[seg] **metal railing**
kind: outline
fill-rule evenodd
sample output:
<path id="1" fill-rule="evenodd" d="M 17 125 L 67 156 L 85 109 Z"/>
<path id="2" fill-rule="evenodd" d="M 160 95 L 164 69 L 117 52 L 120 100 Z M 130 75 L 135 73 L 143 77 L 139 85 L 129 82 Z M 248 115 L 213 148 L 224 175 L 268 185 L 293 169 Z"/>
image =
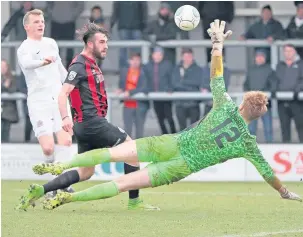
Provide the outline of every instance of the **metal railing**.
<path id="1" fill-rule="evenodd" d="M 186 100 L 207 101 L 213 98 L 211 93 L 191 92 L 176 92 L 172 93 L 160 92 L 152 92 L 147 94 L 139 93 L 132 96 L 129 98 L 141 101 L 165 101 Z M 112 114 L 113 108 L 112 104 L 113 100 L 122 100 L 127 99 L 122 95 L 118 95 L 114 93 L 107 93 L 108 99 L 108 113 L 107 117 L 108 121 L 112 121 Z M 1 96 L 1 100 L 26 100 L 26 95 L 22 93 L 15 93 L 11 94 L 3 93 Z M 286 101 L 294 99 L 294 92 L 277 92 L 276 95 L 277 100 L 281 100 Z M 234 99 L 235 99 L 237 104 L 241 104 L 240 103 L 244 94 L 242 91 L 238 93 L 228 93 Z M 298 100 L 303 100 L 303 92 L 298 93 Z M 271 98 L 271 92 L 266 92 L 269 98 Z"/>
<path id="2" fill-rule="evenodd" d="M 243 41 L 233 40 L 229 40 L 224 43 L 224 47 L 267 47 L 271 48 L 271 64 L 274 69 L 279 61 L 279 47 L 289 43 L 293 44 L 295 46 L 303 46 L 303 40 L 297 40 L 275 41 L 271 44 L 265 40 L 247 40 Z M 190 100 L 194 99 L 203 101 L 204 100 L 208 100 L 212 98 L 210 93 L 174 93 L 170 94 L 166 93 L 151 93 L 147 96 L 138 94 L 133 97 L 138 100 Z M 146 64 L 149 60 L 150 50 L 152 46 L 151 42 L 140 40 L 136 41 L 132 40 L 130 41 L 109 41 L 109 47 L 124 48 L 122 47 L 135 48 L 141 47 L 142 62 Z M 168 41 L 159 41 L 158 44 L 165 48 L 188 47 L 211 47 L 211 40 L 170 40 Z M 64 48 L 68 47 L 79 48 L 83 48 L 83 43 L 78 41 L 57 41 L 58 46 Z M 1 44 L 1 48 L 17 48 L 22 42 L 5 42 Z M 277 93 L 277 98 L 290 100 L 294 97 L 292 92 L 282 92 L 282 94 Z M 2 99 L 7 99 L 15 97 L 18 100 L 25 100 L 25 95 L 16 94 L 11 96 L 10 98 L 3 94 Z M 119 100 L 124 99 L 114 94 L 109 93 L 108 98 L 110 105 L 113 100 Z M 242 97 L 243 93 L 232 93 L 230 97 L 236 98 L 238 102 Z M 109 112 L 108 119 L 111 120 L 111 106 L 109 106 Z M 20 68 L 17 66 L 16 74 L 20 74 Z M 302 92 L 299 97 L 302 99 Z M 15 65 L 18 65 L 17 61 Z"/>
<path id="3" fill-rule="evenodd" d="M 273 43 L 270 43 L 265 40 L 247 40 L 243 41 L 233 40 L 229 40 L 224 43 L 224 47 L 261 47 L 267 47 L 271 48 L 271 64 L 274 69 L 279 61 L 279 47 L 280 47 L 288 43 L 290 43 L 296 46 L 303 46 L 303 41 L 301 40 L 274 41 Z M 122 48 L 126 47 L 129 48 L 141 48 L 142 61 L 144 64 L 149 61 L 150 49 L 152 46 L 151 42 L 140 40 L 127 40 L 123 41 L 109 41 L 109 47 Z M 211 40 L 169 40 L 167 41 L 158 41 L 157 44 L 165 48 L 191 47 L 211 47 Z M 73 41 L 57 41 L 58 46 L 64 48 L 72 47 L 73 48 L 83 48 L 83 43 L 75 40 Z M 5 42 L 1 44 L 1 48 L 17 48 L 22 42 Z M 17 73 L 19 75 L 20 70 L 18 66 Z M 18 65 L 17 61 L 15 65 Z"/>

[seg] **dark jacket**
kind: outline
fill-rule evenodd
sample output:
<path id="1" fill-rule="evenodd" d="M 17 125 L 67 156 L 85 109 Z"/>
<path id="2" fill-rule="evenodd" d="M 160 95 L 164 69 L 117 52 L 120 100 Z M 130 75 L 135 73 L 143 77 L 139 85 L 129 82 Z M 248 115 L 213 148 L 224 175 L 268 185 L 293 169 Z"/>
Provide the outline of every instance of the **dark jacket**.
<path id="1" fill-rule="evenodd" d="M 137 93 L 143 93 L 147 94 L 149 92 L 147 84 L 147 78 L 146 76 L 143 68 L 141 68 L 140 73 L 139 79 L 138 80 L 136 89 L 130 90 L 129 92 L 131 96 Z M 128 70 L 128 68 L 123 68 L 120 72 L 119 88 L 123 90 L 124 92 L 126 89 L 126 85 Z M 149 105 L 148 101 L 138 101 L 138 106 L 143 105 L 147 106 Z"/>
<path id="2" fill-rule="evenodd" d="M 165 20 L 158 18 L 158 19 L 151 21 L 144 32 L 143 36 L 145 40 L 149 40 L 149 35 L 155 35 L 155 43 L 152 39 L 152 43 L 155 44 L 157 41 L 174 40 L 177 38 L 177 34 L 180 30 L 179 29 L 172 18 Z M 175 63 L 176 57 L 176 49 L 174 48 L 165 48 L 164 51 L 164 58 L 168 60 L 172 63 Z"/>
<path id="3" fill-rule="evenodd" d="M 138 30 L 143 30 L 146 28 L 148 16 L 148 10 L 147 3 L 144 1 L 137 1 L 139 2 L 131 1 L 114 1 L 113 4 L 113 10 L 110 22 L 110 26 L 111 30 L 112 28 L 117 21 L 118 23 L 118 28 L 119 30 L 123 29 Z"/>
<path id="4" fill-rule="evenodd" d="M 303 25 L 302 25 L 299 27 L 296 26 L 295 21 L 295 16 L 291 18 L 291 20 L 286 29 L 287 38 L 299 39 L 303 39 Z"/>
<path id="5" fill-rule="evenodd" d="M 265 64 L 261 65 L 254 65 L 253 67 L 249 68 L 247 72 L 246 79 L 243 85 L 243 90 L 246 91 L 256 90 L 263 91 L 267 91 L 271 92 L 275 90 L 276 81 L 275 72 L 274 72 L 269 64 Z"/>
<path id="6" fill-rule="evenodd" d="M 197 5 L 196 2 L 192 1 L 161 1 L 161 3 L 165 3 L 169 5 L 172 13 L 174 13 L 178 10 L 177 9 L 184 5 L 193 5 L 193 6 Z M 189 31 L 185 31 L 178 28 L 177 27 L 179 34 L 180 32 L 180 38 L 183 39 L 189 39 Z"/>
<path id="7" fill-rule="evenodd" d="M 168 60 L 164 60 L 159 63 L 158 68 L 158 81 L 159 79 L 158 90 L 160 92 L 171 92 L 172 90 L 172 74 L 173 66 Z M 147 81 L 148 87 L 149 92 L 156 91 L 155 89 L 154 74 L 154 67 L 155 63 L 152 61 L 145 65 L 144 69 L 147 77 Z"/>
<path id="8" fill-rule="evenodd" d="M 170 18 L 166 21 L 160 19 L 156 19 L 150 22 L 144 32 L 144 38 L 147 39 L 149 35 L 155 35 L 156 37 L 156 41 L 171 40 L 175 40 L 177 35 L 178 30 L 179 31 L 173 19 L 171 18 Z"/>
<path id="9" fill-rule="evenodd" d="M 196 64 L 196 62 L 193 63 L 189 68 L 185 69 L 183 68 L 183 64 L 181 61 L 174 69 L 172 75 L 172 83 L 173 91 L 178 92 L 196 92 L 200 91 L 201 83 L 202 68 Z M 178 106 L 187 107 L 191 107 L 198 106 L 199 102 L 200 101 L 187 101 L 183 100 L 185 101 L 176 101 L 176 105 Z"/>
<path id="10" fill-rule="evenodd" d="M 296 26 L 295 21 L 295 17 L 292 17 L 292 18 L 289 24 L 286 29 L 286 32 L 287 38 L 294 39 L 303 39 L 303 25 L 302 25 L 299 27 Z M 303 58 L 303 47 L 296 47 L 296 49 L 301 58 L 302 60 Z"/>
<path id="11" fill-rule="evenodd" d="M 25 77 L 23 73 L 21 73 L 17 78 L 17 84 L 16 82 L 17 87 L 17 91 L 22 93 L 26 95 L 27 97 L 28 89 L 26 83 Z M 22 101 L 24 114 L 27 116 L 29 115 L 27 103 L 27 100 L 24 100 Z"/>
<path id="12" fill-rule="evenodd" d="M 17 107 L 16 101 L 12 100 L 10 101 L 6 100 L 2 100 L 4 101 L 1 101 L 1 108 L 2 110 L 1 115 L 1 119 L 7 120 L 8 121 L 12 123 L 17 123 L 19 120 L 18 112 Z M 4 85 L 4 79 L 2 75 L 1 88 L 1 93 L 13 93 L 17 92 L 17 90 L 15 80 L 13 80 L 10 86 L 11 87 L 6 88 Z"/>
<path id="13" fill-rule="evenodd" d="M 284 39 L 285 37 L 285 33 L 282 24 L 278 21 L 272 18 L 266 25 L 264 24 L 263 24 L 262 20 L 258 20 L 257 22 L 250 26 L 248 30 L 245 34 L 245 38 L 250 39 L 265 39 L 271 36 L 272 37 L 276 40 L 277 39 Z"/>
<path id="14" fill-rule="evenodd" d="M 210 91 L 210 66 L 208 66 L 203 68 L 202 78 L 201 87 L 202 88 L 206 89 Z M 230 70 L 226 67 L 224 65 L 224 80 L 226 89 L 227 91 L 230 83 L 231 74 Z"/>
<path id="15" fill-rule="evenodd" d="M 285 62 L 282 61 L 277 65 L 276 70 L 277 83 L 276 88 L 277 91 L 289 91 L 298 92 L 303 91 L 303 61 L 301 60 L 295 62 L 290 66 L 292 67 L 288 67 Z"/>
<path id="16" fill-rule="evenodd" d="M 198 5 L 198 10 L 200 14 L 201 19 L 208 20 L 213 20 L 218 19 L 226 21 L 226 22 L 231 23 L 234 17 L 234 3 L 231 1 L 200 1 Z"/>
<path id="17" fill-rule="evenodd" d="M 26 34 L 24 29 L 23 28 L 23 23 L 22 23 L 25 12 L 23 7 L 22 7 L 15 12 L 13 14 L 3 28 L 2 32 L 1 33 L 1 41 L 2 43 L 9 34 L 10 34 L 11 30 L 15 28 L 16 30 L 17 36 L 19 35 L 21 37 L 17 37 L 17 41 L 18 40 L 25 40 L 26 38 Z"/>

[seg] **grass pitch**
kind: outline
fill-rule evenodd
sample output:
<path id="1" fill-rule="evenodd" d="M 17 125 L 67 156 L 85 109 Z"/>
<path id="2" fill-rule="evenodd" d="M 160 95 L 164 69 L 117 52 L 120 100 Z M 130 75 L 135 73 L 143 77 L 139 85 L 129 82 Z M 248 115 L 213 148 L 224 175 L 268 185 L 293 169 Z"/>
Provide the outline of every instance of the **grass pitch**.
<path id="1" fill-rule="evenodd" d="M 53 211 L 43 210 L 39 202 L 35 209 L 31 208 L 26 212 L 22 212 L 13 210 L 19 198 L 32 182 L 2 181 L 2 237 L 121 237 L 127 237 L 131 236 L 140 237 L 223 237 L 270 236 L 303 237 L 303 203 L 281 200 L 278 194 L 265 183 L 180 183 L 158 188 L 141 190 L 141 196 L 145 202 L 160 207 L 161 211 L 154 212 L 150 211 L 126 211 L 128 197 L 126 193 L 112 199 L 68 204 Z M 288 183 L 289 189 L 303 196 L 303 183 Z M 78 191 L 96 184 L 98 182 L 86 182 L 73 186 Z"/>

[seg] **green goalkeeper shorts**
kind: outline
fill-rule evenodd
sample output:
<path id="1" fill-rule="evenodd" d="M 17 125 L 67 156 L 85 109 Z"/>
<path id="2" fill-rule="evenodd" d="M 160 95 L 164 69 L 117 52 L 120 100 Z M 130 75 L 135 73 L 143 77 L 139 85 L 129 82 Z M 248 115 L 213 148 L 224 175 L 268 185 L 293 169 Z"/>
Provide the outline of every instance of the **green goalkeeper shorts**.
<path id="1" fill-rule="evenodd" d="M 149 137 L 138 139 L 136 141 L 138 158 L 140 162 L 153 162 L 147 166 L 152 187 L 155 187 L 167 184 L 167 185 L 180 180 L 186 177 L 192 173 L 188 167 L 187 163 L 181 155 L 175 135 L 164 135 L 160 136 Z"/>

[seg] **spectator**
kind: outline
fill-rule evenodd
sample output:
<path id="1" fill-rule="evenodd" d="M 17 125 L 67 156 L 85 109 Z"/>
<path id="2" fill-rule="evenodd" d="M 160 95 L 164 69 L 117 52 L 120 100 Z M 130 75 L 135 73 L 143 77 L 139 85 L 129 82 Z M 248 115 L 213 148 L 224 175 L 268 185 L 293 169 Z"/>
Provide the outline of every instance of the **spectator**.
<path id="1" fill-rule="evenodd" d="M 174 15 L 177 9 L 182 6 L 187 4 L 191 5 L 195 5 L 195 2 L 183 1 L 161 1 L 161 3 L 165 3 L 169 5 L 170 10 L 170 14 L 173 19 L 174 17 Z M 181 39 L 189 39 L 189 31 L 185 31 L 178 28 L 177 28 L 179 31 Z"/>
<path id="2" fill-rule="evenodd" d="M 291 119 L 293 118 L 295 123 L 299 138 L 300 142 L 303 143 L 303 101 L 297 100 L 297 94 L 301 91 L 303 91 L 303 62 L 300 60 L 296 60 L 296 51 L 294 46 L 290 44 L 286 44 L 283 49 L 284 57 L 284 61 L 282 61 L 278 64 L 276 69 L 277 83 L 277 91 L 291 91 L 295 93 L 294 100 L 290 101 L 278 101 L 278 111 L 280 119 L 282 134 L 282 139 L 284 143 L 291 142 Z"/>
<path id="3" fill-rule="evenodd" d="M 21 3 L 21 6 L 19 10 L 18 10 L 14 13 L 12 15 L 8 21 L 5 25 L 1 33 L 1 42 L 3 42 L 7 36 L 8 36 L 12 29 L 15 29 L 16 39 L 14 40 L 20 40 L 18 41 L 25 40 L 26 38 L 26 34 L 24 30 L 23 23 L 23 18 L 26 12 L 33 10 L 33 3 L 30 1 L 25 1 Z"/>
<path id="4" fill-rule="evenodd" d="M 251 39 L 265 39 L 270 43 L 271 43 L 275 40 L 280 39 L 284 39 L 285 37 L 284 30 L 281 23 L 273 18 L 272 11 L 270 5 L 267 5 L 262 8 L 261 15 L 261 19 L 249 27 L 248 31 L 243 35 L 240 38 L 240 40 Z M 270 49 L 268 48 L 256 48 L 256 51 L 260 49 L 265 51 L 266 53 L 267 62 L 270 62 Z"/>
<path id="5" fill-rule="evenodd" d="M 57 40 L 74 40 L 75 33 L 76 27 L 76 22 L 78 18 L 84 10 L 84 1 L 48 1 L 47 3 L 48 7 L 48 13 L 51 19 L 51 37 Z M 67 67 L 68 67 L 72 60 L 74 55 L 73 49 L 68 47 L 66 54 L 65 62 Z"/>
<path id="6" fill-rule="evenodd" d="M 13 101 L 2 101 L 1 104 L 1 142 L 9 142 L 10 130 L 12 122 L 13 123 L 17 123 L 19 119 L 18 114 L 17 108 L 16 101 L 12 100 Z M 11 70 L 7 62 L 8 61 L 2 60 L 1 63 L 1 93 L 12 93 L 16 92 L 16 83 L 15 79 L 12 74 Z"/>
<path id="7" fill-rule="evenodd" d="M 119 89 L 117 90 L 117 94 L 123 93 L 126 98 L 140 92 L 146 93 L 148 92 L 147 85 L 147 79 L 143 69 L 141 66 L 141 56 L 137 53 L 133 53 L 130 57 L 129 63 L 129 67 L 122 69 L 120 74 Z M 133 124 L 135 125 L 136 131 L 136 139 L 143 137 L 144 129 L 144 125 L 146 117 L 147 112 L 149 107 L 149 101 L 138 101 L 130 99 L 126 99 L 124 102 L 124 109 L 123 114 L 124 126 L 126 133 L 131 136 Z"/>
<path id="8" fill-rule="evenodd" d="M 110 29 L 112 29 L 117 21 L 118 26 L 119 36 L 120 40 L 138 40 L 142 39 L 142 33 L 146 27 L 147 22 L 148 18 L 148 9 L 146 1 L 113 1 L 113 10 L 110 22 Z M 120 48 L 120 56 L 119 63 L 121 69 L 127 65 L 127 48 Z M 139 53 L 141 49 L 135 49 L 135 51 Z"/>
<path id="9" fill-rule="evenodd" d="M 246 79 L 243 86 L 244 91 L 258 90 L 261 91 L 268 91 L 272 92 L 274 90 L 276 81 L 275 74 L 270 65 L 266 63 L 266 53 L 262 50 L 256 51 L 255 58 L 255 65 L 247 71 Z M 264 135 L 266 142 L 269 143 L 273 142 L 273 129 L 272 120 L 271 101 L 269 101 L 267 113 L 262 116 Z M 255 120 L 250 123 L 249 128 L 251 134 L 256 136 L 257 126 L 258 120 Z"/>
<path id="10" fill-rule="evenodd" d="M 164 50 L 160 47 L 155 47 L 152 56 L 152 61 L 148 63 L 145 67 L 146 77 L 147 75 L 148 81 L 149 91 L 160 92 L 172 92 L 171 74 L 173 67 L 171 63 L 167 60 L 164 60 Z M 176 133 L 175 125 L 172 114 L 172 101 L 154 101 L 153 104 L 154 108 L 162 133 L 163 134 Z M 165 123 L 166 119 L 169 125 L 171 131 L 166 127 Z"/>
<path id="11" fill-rule="evenodd" d="M 28 109 L 27 102 L 28 101 L 24 100 L 22 102 L 24 114 L 25 116 L 25 123 L 24 128 L 25 142 L 30 142 L 31 138 L 31 135 L 33 131 L 32 125 L 30 120 L 29 115 Z M 17 82 L 17 90 L 22 93 L 26 95 L 27 95 L 27 87 L 24 75 L 23 73 L 18 77 Z"/>
<path id="12" fill-rule="evenodd" d="M 206 93 L 204 92 L 209 92 L 211 91 L 210 86 L 210 62 L 208 65 L 203 68 L 202 79 L 201 92 Z M 226 66 L 226 64 L 224 64 L 224 78 L 226 89 L 227 91 L 230 83 L 231 72 Z M 208 112 L 212 109 L 212 100 L 210 101 L 205 101 L 204 117 L 205 116 L 206 116 Z"/>
<path id="13" fill-rule="evenodd" d="M 202 22 L 203 31 L 204 39 L 210 39 L 209 35 L 206 30 L 210 27 L 210 23 L 212 23 L 215 19 L 219 19 L 225 21 L 230 24 L 232 21 L 234 17 L 234 5 L 233 1 L 199 1 L 198 8 Z M 212 61 L 211 60 L 211 48 L 207 48 L 207 50 L 206 54 L 208 62 Z"/>
<path id="14" fill-rule="evenodd" d="M 173 18 L 171 16 L 171 10 L 169 4 L 165 3 L 161 3 L 160 8 L 158 14 L 158 18 L 149 23 L 147 28 L 144 34 L 144 38 L 149 41 L 149 36 L 152 36 L 151 42 L 154 44 L 158 41 L 173 40 L 175 40 L 179 31 L 179 30 L 176 25 Z M 169 60 L 172 64 L 175 64 L 176 58 L 176 48 L 166 48 L 164 54 L 165 59 Z"/>
<path id="15" fill-rule="evenodd" d="M 201 82 L 202 68 L 196 64 L 194 60 L 193 53 L 191 49 L 183 49 L 182 54 L 182 61 L 177 65 L 173 71 L 172 78 L 173 91 L 178 92 L 199 92 L 200 90 Z M 176 111 L 177 117 L 179 124 L 181 130 L 185 129 L 188 125 L 187 124 L 187 119 L 190 119 L 191 124 L 197 121 L 200 116 L 200 112 L 199 101 L 189 100 L 183 100 L 181 101 L 176 101 Z"/>
<path id="16" fill-rule="evenodd" d="M 104 25 L 105 21 L 103 15 L 103 9 L 99 6 L 95 6 L 93 7 L 92 7 L 91 11 L 91 15 L 89 21 L 93 23 L 94 23 L 103 28 L 105 28 L 105 23 Z"/>
<path id="17" fill-rule="evenodd" d="M 103 28 L 106 28 L 104 22 L 105 24 L 105 21 L 103 15 L 103 9 L 99 6 L 93 6 L 91 10 L 91 15 L 89 19 L 90 22 L 93 23 L 94 23 Z M 96 60 L 99 67 L 101 68 L 103 60 L 99 59 Z"/>
<path id="18" fill-rule="evenodd" d="M 287 37 L 291 39 L 303 39 L 303 2 L 298 2 L 298 0 L 295 4 L 297 8 L 296 16 L 292 17 L 292 18 L 286 30 Z M 297 47 L 296 50 L 302 60 L 303 58 L 303 47 Z"/>

